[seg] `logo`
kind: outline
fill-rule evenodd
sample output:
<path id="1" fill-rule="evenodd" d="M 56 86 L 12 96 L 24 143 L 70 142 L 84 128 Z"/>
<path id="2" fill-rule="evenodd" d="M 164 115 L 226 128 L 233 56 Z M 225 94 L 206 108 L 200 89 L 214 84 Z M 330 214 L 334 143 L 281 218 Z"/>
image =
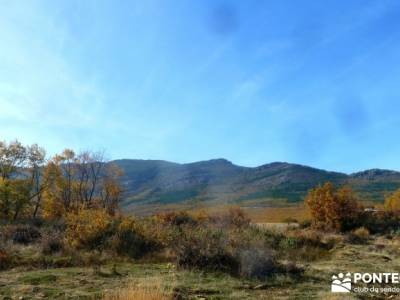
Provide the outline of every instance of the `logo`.
<path id="1" fill-rule="evenodd" d="M 335 293 L 347 293 L 351 292 L 351 286 L 352 284 L 351 275 L 352 274 L 348 273 L 345 275 L 342 273 L 341 273 L 337 275 L 339 276 L 333 275 L 332 278 L 331 291 Z"/>

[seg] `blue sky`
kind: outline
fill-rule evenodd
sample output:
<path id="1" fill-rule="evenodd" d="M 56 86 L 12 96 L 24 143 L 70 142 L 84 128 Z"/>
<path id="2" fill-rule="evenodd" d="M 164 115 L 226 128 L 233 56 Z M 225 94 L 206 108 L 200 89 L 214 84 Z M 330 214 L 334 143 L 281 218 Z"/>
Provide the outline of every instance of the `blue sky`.
<path id="1" fill-rule="evenodd" d="M 185 1 L 142 1 L 115 0 L 105 1 L 28 1 L 0 0 L 0 138 L 8 140 L 17 138 L 24 143 L 40 143 L 51 155 L 67 147 L 78 149 L 105 149 L 110 158 L 147 158 L 186 162 L 223 157 L 241 165 L 254 166 L 273 161 L 289 161 L 337 171 L 349 172 L 376 167 L 400 170 L 400 141 L 398 135 L 400 124 L 400 3 L 396 0 L 266 1 Z"/>

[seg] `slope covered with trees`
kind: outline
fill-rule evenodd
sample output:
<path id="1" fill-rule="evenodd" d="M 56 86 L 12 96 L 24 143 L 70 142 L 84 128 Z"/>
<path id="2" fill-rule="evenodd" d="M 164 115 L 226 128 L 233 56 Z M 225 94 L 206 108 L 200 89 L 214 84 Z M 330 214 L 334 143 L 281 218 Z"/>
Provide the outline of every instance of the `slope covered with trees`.
<path id="1" fill-rule="evenodd" d="M 302 165 L 278 162 L 268 164 L 253 168 L 238 166 L 224 159 L 218 159 L 186 164 L 181 164 L 157 160 L 126 160 L 112 161 L 124 171 L 121 181 L 124 191 L 124 198 L 123 205 L 128 208 L 133 208 L 137 205 L 148 204 L 161 205 L 159 204 L 181 203 L 187 201 L 209 201 L 219 203 L 240 203 L 244 204 L 256 201 L 260 205 L 268 205 L 271 201 L 286 202 L 298 202 L 303 201 L 309 189 L 319 184 L 329 181 L 340 186 L 350 185 L 363 201 L 381 202 L 385 195 L 392 192 L 400 187 L 400 172 L 375 169 L 349 175 L 343 173 L 331 172 Z"/>

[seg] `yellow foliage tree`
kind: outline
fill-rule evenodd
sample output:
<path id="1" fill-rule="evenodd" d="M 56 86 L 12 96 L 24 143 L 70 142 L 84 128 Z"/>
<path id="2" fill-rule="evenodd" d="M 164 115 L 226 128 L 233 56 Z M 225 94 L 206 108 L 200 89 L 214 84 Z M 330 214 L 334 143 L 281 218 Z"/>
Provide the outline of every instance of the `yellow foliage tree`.
<path id="1" fill-rule="evenodd" d="M 400 189 L 385 198 L 385 202 L 384 204 L 385 210 L 392 212 L 400 212 Z"/>
<path id="2" fill-rule="evenodd" d="M 66 236 L 67 242 L 73 247 L 79 249 L 85 248 L 93 250 L 94 249 L 101 251 L 106 241 L 112 233 L 112 227 L 114 219 L 105 209 L 97 208 L 88 209 L 83 207 L 77 210 L 66 214 L 66 225 L 67 223 Z"/>
<path id="3" fill-rule="evenodd" d="M 66 210 L 65 202 L 63 200 L 63 195 L 65 195 L 65 191 L 64 189 L 65 183 L 65 179 L 59 167 L 54 161 L 49 162 L 45 169 L 44 176 L 45 180 L 47 183 L 47 187 L 44 192 L 43 196 L 43 200 L 42 209 L 43 217 L 50 220 L 54 220 L 62 217 Z"/>
<path id="4" fill-rule="evenodd" d="M 344 187 L 336 189 L 332 183 L 329 182 L 310 190 L 306 198 L 306 202 L 311 214 L 314 226 L 322 229 L 340 231 L 350 229 L 358 220 L 359 215 L 360 217 L 361 208 L 353 191 L 348 187 Z"/>

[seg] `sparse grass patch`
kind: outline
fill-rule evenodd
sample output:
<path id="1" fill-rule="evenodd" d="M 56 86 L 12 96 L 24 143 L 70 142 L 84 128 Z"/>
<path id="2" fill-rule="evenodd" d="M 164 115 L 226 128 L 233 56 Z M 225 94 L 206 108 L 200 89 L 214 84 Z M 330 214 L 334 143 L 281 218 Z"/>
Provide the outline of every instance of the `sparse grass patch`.
<path id="1" fill-rule="evenodd" d="M 43 284 L 47 284 L 58 281 L 57 280 L 57 276 L 53 275 L 54 274 L 38 273 L 34 273 L 26 275 L 25 275 L 20 278 L 20 282 L 27 284 L 36 285 Z"/>

